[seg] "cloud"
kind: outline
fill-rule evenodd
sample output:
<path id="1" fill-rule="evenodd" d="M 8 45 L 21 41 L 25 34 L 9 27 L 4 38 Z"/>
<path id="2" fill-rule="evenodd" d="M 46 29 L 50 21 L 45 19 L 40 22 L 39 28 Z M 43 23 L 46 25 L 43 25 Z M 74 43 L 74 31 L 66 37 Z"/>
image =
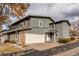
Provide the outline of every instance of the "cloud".
<path id="1" fill-rule="evenodd" d="M 70 19 L 74 20 L 74 18 L 79 17 L 79 6 L 78 8 L 79 4 L 75 3 L 77 4 L 73 3 L 32 3 L 29 9 L 28 10 L 27 14 L 38 15 L 50 16 L 51 17 L 56 21 L 66 19 Z"/>
<path id="2" fill-rule="evenodd" d="M 78 16 L 79 16 L 79 6 L 78 8 L 79 4 L 73 4 L 69 6 L 68 5 L 66 12 L 65 10 L 64 15 L 71 17 Z"/>

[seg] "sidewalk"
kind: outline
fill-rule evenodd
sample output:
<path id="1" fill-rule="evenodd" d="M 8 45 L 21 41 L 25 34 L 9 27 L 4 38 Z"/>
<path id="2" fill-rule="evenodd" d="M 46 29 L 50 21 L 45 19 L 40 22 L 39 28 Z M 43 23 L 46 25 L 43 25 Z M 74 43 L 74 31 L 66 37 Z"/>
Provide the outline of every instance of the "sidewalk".
<path id="1" fill-rule="evenodd" d="M 79 54 L 79 47 L 75 48 L 71 50 L 66 51 L 61 53 L 56 54 L 53 56 L 72 56 L 77 54 L 78 52 Z"/>

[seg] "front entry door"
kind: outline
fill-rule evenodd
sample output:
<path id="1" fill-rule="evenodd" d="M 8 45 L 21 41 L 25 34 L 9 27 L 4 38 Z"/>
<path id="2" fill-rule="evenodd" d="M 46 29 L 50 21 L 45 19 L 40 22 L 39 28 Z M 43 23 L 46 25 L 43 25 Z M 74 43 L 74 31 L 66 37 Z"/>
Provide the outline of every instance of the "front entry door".
<path id="1" fill-rule="evenodd" d="M 46 35 L 46 42 L 54 42 L 54 33 L 49 33 L 47 34 Z"/>
<path id="2" fill-rule="evenodd" d="M 52 32 L 50 35 L 50 42 L 54 42 L 54 34 Z"/>
<path id="3" fill-rule="evenodd" d="M 19 45 L 24 46 L 25 44 L 25 31 L 20 31 L 19 34 Z"/>

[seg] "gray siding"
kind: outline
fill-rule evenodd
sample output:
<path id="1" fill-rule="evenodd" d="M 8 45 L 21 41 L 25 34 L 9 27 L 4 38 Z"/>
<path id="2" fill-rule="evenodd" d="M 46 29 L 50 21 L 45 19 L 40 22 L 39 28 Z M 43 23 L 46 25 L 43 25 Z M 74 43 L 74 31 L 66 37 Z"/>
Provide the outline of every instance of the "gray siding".
<path id="1" fill-rule="evenodd" d="M 63 22 L 63 37 L 68 38 L 69 36 L 69 25 L 65 22 Z"/>
<path id="2" fill-rule="evenodd" d="M 55 29 L 59 32 L 59 38 L 68 38 L 69 36 L 69 24 L 68 26 L 67 22 L 63 22 L 55 25 Z"/>
<path id="3" fill-rule="evenodd" d="M 36 34 L 44 34 L 50 30 L 50 28 L 32 28 L 32 30 L 26 30 L 27 33 Z"/>
<path id="4" fill-rule="evenodd" d="M 50 25 L 48 24 L 53 22 L 49 19 L 41 18 L 31 18 L 30 21 L 31 19 L 31 24 L 32 30 L 27 30 L 27 33 L 39 34 L 43 34 L 50 30 Z M 43 21 L 43 27 L 39 27 L 39 21 Z"/>
<path id="5" fill-rule="evenodd" d="M 49 24 L 49 23 L 53 23 L 52 22 L 50 19 L 44 18 L 31 18 L 30 21 L 31 19 L 31 23 L 32 27 L 39 27 L 39 21 L 43 21 L 43 27 L 50 27 Z"/>
<path id="6" fill-rule="evenodd" d="M 25 20 L 21 22 L 20 22 L 15 25 L 11 26 L 11 29 L 19 29 L 26 28 L 30 28 L 31 26 L 30 20 Z"/>
<path id="7" fill-rule="evenodd" d="M 10 42 L 16 42 L 16 33 L 15 32 L 10 34 L 9 35 Z"/>
<path id="8" fill-rule="evenodd" d="M 55 29 L 59 32 L 59 38 L 62 38 L 63 34 L 62 33 L 63 29 L 63 25 L 64 24 L 60 23 L 55 25 Z"/>

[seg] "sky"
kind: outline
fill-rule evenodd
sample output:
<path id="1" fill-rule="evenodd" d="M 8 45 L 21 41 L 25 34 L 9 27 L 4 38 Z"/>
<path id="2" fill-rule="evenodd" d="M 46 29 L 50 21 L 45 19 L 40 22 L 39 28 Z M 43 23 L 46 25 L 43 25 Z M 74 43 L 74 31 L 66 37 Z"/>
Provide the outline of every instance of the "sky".
<path id="1" fill-rule="evenodd" d="M 25 14 L 36 15 L 49 16 L 56 21 L 68 19 L 67 20 L 74 22 L 72 21 L 75 21 L 79 19 L 79 4 L 77 3 L 31 3 L 30 8 L 29 8 L 27 13 Z"/>
<path id="2" fill-rule="evenodd" d="M 50 16 L 54 21 L 59 21 L 59 20 L 69 20 L 70 22 L 76 22 L 76 23 L 73 23 L 76 26 L 76 29 L 79 25 L 77 25 L 78 24 L 78 20 L 79 20 L 79 3 L 30 3 L 30 6 L 26 13 L 25 13 L 25 15 L 39 15 L 39 16 Z M 14 17 L 10 19 L 14 19 L 12 21 L 15 22 L 15 19 L 17 19 L 17 18 L 14 18 Z M 3 29 L 6 29 L 6 26 L 3 26 Z M 76 23 L 77 23 L 77 24 Z"/>

